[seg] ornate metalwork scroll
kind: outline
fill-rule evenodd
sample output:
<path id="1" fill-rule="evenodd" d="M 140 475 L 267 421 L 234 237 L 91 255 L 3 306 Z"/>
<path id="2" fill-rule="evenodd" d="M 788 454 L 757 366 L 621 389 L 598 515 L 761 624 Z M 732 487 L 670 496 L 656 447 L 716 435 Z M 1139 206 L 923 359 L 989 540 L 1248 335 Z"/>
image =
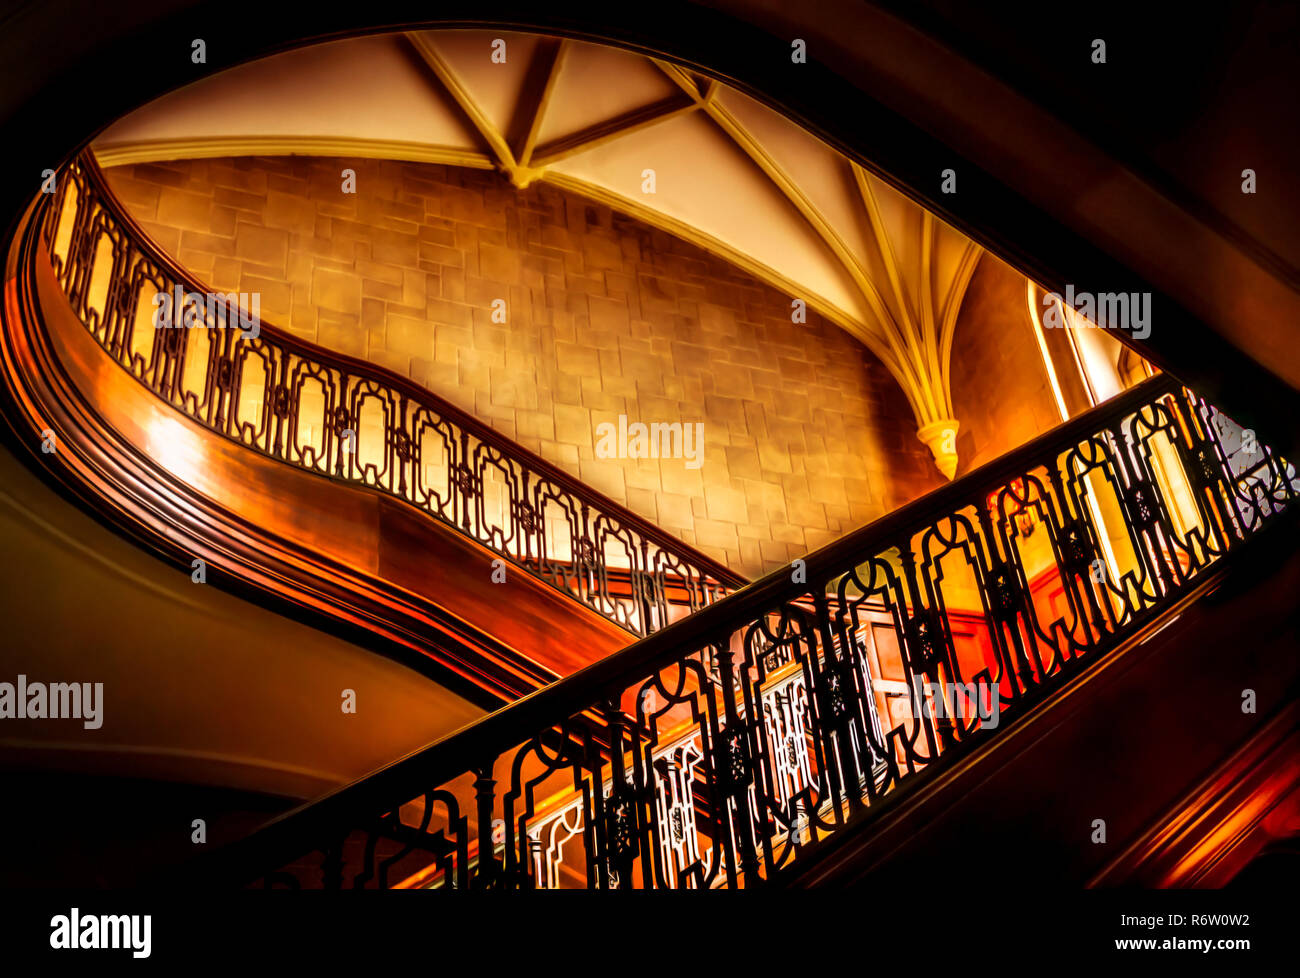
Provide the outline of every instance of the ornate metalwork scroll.
<path id="1" fill-rule="evenodd" d="M 1152 627 L 1222 559 L 1295 503 L 1300 482 L 1293 467 L 1171 378 L 1157 376 L 998 461 L 808 557 L 806 585 L 779 572 L 610 658 L 595 675 L 571 677 L 386 771 L 390 786 L 382 799 L 360 782 L 349 803 L 357 818 L 315 822 L 310 806 L 295 817 L 322 868 L 367 811 L 378 811 L 432 789 L 478 806 L 478 822 L 418 821 L 427 856 L 404 885 L 509 887 L 672 888 L 750 887 L 796 862 L 809 847 L 869 815 L 873 805 L 1033 708 L 1048 693 Z M 284 864 L 254 835 L 237 859 L 276 880 Z M 313 869 L 309 885 L 371 886 L 379 878 L 361 861 L 325 880 Z M 364 832 L 398 845 L 389 820 L 367 822 Z M 495 825 L 502 827 L 488 852 L 483 844 Z"/>

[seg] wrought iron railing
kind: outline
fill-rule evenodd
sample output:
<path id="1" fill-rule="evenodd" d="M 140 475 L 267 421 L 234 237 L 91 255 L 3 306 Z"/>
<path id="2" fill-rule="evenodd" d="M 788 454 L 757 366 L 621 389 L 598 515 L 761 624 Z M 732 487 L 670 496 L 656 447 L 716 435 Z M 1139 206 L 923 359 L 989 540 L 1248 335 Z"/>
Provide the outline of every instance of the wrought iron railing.
<path id="1" fill-rule="evenodd" d="M 986 721 L 1010 722 L 1090 665 L 1149 630 L 1208 579 L 1214 565 L 1294 503 L 1300 485 L 1294 469 L 1200 398 L 1162 374 L 964 477 L 692 616 L 326 798 L 281 817 L 241 842 L 184 870 L 189 882 L 338 887 L 557 887 L 623 888 L 753 886 L 797 862 L 815 844 L 862 821 L 877 802 L 997 734 Z"/>
<path id="2" fill-rule="evenodd" d="M 363 485 L 401 499 L 450 526 L 637 635 L 646 635 L 744 585 L 743 579 L 432 393 L 381 367 L 322 349 L 260 322 L 257 331 L 238 329 L 238 295 L 192 304 L 186 296 L 214 296 L 158 249 L 118 202 L 92 158 L 84 154 L 60 175 L 41 230 L 57 277 L 78 317 L 108 354 L 160 398 L 201 425 L 251 449 L 299 468 Z M 160 309 L 179 326 L 157 326 Z"/>

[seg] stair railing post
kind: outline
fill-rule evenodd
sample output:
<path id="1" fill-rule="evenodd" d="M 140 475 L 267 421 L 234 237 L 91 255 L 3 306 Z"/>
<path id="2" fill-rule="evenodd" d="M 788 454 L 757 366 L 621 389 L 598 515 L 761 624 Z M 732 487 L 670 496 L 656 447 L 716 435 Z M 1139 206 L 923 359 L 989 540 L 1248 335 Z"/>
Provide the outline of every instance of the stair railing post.
<path id="1" fill-rule="evenodd" d="M 494 807 L 496 781 L 493 776 L 494 764 L 490 761 L 475 767 L 475 786 L 478 830 L 478 861 L 473 883 L 474 889 L 487 889 L 495 884 L 499 875 L 495 859 L 492 818 Z"/>

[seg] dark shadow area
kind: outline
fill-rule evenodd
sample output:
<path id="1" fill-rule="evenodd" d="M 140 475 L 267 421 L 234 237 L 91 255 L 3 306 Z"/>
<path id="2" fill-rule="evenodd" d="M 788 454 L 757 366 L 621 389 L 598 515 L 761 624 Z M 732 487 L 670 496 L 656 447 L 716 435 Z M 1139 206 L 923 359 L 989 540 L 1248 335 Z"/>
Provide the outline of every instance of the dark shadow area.
<path id="1" fill-rule="evenodd" d="M 132 885 L 150 870 L 180 862 L 201 848 L 192 841 L 194 819 L 205 820 L 207 847 L 225 845 L 240 838 L 296 802 L 261 794 L 209 786 L 48 772 L 12 771 L 1 774 L 7 803 L 0 807 L 0 836 L 6 840 L 5 860 L 0 865 L 0 888 L 116 888 Z"/>

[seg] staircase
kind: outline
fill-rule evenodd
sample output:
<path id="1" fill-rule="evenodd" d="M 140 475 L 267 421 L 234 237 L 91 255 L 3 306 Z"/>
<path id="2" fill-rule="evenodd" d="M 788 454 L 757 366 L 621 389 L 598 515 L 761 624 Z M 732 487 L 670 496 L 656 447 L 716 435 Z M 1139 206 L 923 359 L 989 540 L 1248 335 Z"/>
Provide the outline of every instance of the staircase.
<path id="1" fill-rule="evenodd" d="M 885 870 L 946 873 L 977 856 L 988 873 L 1021 872 L 1085 881 L 1103 857 L 1091 811 L 1063 806 L 1072 778 L 1113 777 L 1111 831 L 1136 836 L 1184 786 L 1255 722 L 1241 707 L 1241 687 L 1255 685 L 1261 714 L 1283 709 L 1294 696 L 1295 470 L 1262 447 L 1252 463 L 1223 449 L 1227 418 L 1168 376 L 1158 376 L 965 477 L 666 628 L 338 792 L 277 819 L 245 840 L 183 869 L 170 883 L 277 887 L 594 888 L 703 888 L 846 883 Z M 978 843 L 994 824 L 1004 838 L 1046 814 L 1056 820 L 1037 823 L 1038 846 L 981 848 Z M 1245 608 L 1261 625 L 1250 651 L 1226 657 L 1224 645 Z M 1220 589 L 1239 598 L 1231 607 L 1212 607 Z M 1108 774 L 1070 767 L 1106 761 Z M 1204 722 L 1175 721 L 1189 711 L 1205 712 Z M 930 845 L 955 864 L 925 857 Z"/>
<path id="2" fill-rule="evenodd" d="M 339 626 L 493 706 L 533 691 L 744 585 L 742 578 L 425 389 L 383 368 L 319 348 L 263 322 L 254 338 L 222 325 L 237 322 L 236 310 L 182 302 L 195 327 L 157 328 L 155 295 L 203 298 L 212 294 L 156 247 L 115 197 L 89 155 L 75 161 L 33 211 L 9 260 L 10 299 L 3 364 L 11 425 L 29 457 L 72 494 L 184 568 L 198 560 L 233 587 L 312 615 L 327 614 Z M 35 432 L 52 431 L 60 451 L 37 454 Z"/>
<path id="3" fill-rule="evenodd" d="M 973 839 L 1006 795 L 985 793 L 984 808 L 954 802 L 1000 771 L 1021 787 L 1065 716 L 1119 731 L 1110 696 L 1150 687 L 1118 683 L 1156 660 L 1181 676 L 1178 658 L 1205 636 L 1225 634 L 1222 617 L 1204 612 L 1214 593 L 1263 565 L 1279 570 L 1258 555 L 1292 539 L 1296 470 L 1167 374 L 1153 378 L 951 484 L 751 585 L 413 384 L 373 365 L 330 354 L 264 325 L 256 339 L 226 329 L 148 330 L 153 293 L 204 291 L 151 244 L 115 203 L 92 161 L 82 158 L 31 214 L 9 264 L 3 351 L 6 414 L 15 429 L 56 432 L 60 451 L 36 460 L 91 506 L 182 566 L 196 553 L 229 578 L 429 657 L 508 706 L 187 866 L 167 881 L 184 885 L 358 888 L 711 888 L 844 882 L 904 861 L 908 846 L 891 842 L 955 809 Z M 1155 757 L 1184 750 L 1184 769 L 1151 797 L 1166 802 L 1214 758 L 1209 732 L 1190 747 L 1173 735 Z M 494 559 L 516 571 L 517 591 L 448 590 L 476 560 L 486 583 Z M 197 467 L 187 455 L 153 458 L 146 419 L 174 424 L 173 439 L 221 465 Z M 1258 689 L 1261 713 L 1283 708 L 1295 688 L 1286 681 Z M 310 503 L 304 519 L 273 505 L 277 495 Z M 1280 644 L 1260 642 L 1259 669 L 1277 665 Z M 1204 614 L 1204 635 L 1184 631 Z M 1225 659 L 1201 654 L 1206 670 Z"/>

